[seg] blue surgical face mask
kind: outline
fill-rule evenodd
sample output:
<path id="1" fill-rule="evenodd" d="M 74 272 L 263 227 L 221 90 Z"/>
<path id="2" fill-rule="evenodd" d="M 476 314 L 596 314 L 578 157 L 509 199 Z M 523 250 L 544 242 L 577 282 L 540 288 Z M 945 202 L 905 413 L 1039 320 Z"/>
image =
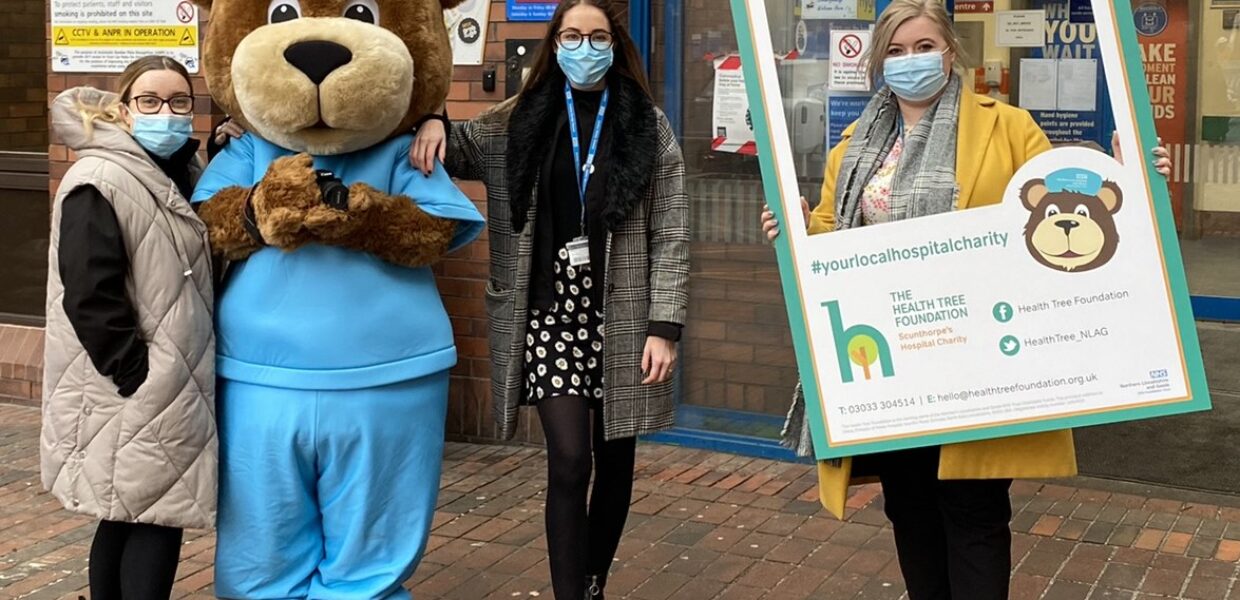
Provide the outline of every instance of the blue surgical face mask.
<path id="1" fill-rule="evenodd" d="M 886 58 L 884 62 L 884 80 L 893 93 L 902 99 L 915 102 L 924 101 L 932 98 L 944 88 L 948 80 L 943 63 L 945 52 L 927 52 Z"/>
<path id="2" fill-rule="evenodd" d="M 152 115 L 135 114 L 132 135 L 141 146 L 151 153 L 165 159 L 169 158 L 178 150 L 185 145 L 192 133 L 192 115 L 168 115 L 164 114 Z"/>
<path id="3" fill-rule="evenodd" d="M 560 46 L 557 53 L 557 61 L 563 71 L 570 82 L 577 87 L 591 87 L 601 81 L 613 63 L 614 57 L 613 49 L 609 47 L 605 50 L 597 50 L 586 39 L 578 48 L 570 50 Z"/>

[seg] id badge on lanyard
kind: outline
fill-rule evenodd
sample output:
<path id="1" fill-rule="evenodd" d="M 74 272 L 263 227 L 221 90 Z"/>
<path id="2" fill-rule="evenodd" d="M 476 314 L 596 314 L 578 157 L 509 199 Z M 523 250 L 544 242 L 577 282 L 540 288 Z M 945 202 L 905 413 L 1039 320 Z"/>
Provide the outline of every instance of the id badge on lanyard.
<path id="1" fill-rule="evenodd" d="M 586 191 L 589 181 L 595 170 L 594 164 L 606 110 L 609 100 L 609 89 L 604 89 L 585 161 L 582 162 L 579 132 L 571 86 L 566 82 L 564 87 L 573 153 L 575 165 L 580 165 L 580 169 L 576 171 L 581 212 L 580 235 L 566 243 L 570 266 L 578 267 L 588 265 L 590 260 L 589 240 L 586 227 Z"/>

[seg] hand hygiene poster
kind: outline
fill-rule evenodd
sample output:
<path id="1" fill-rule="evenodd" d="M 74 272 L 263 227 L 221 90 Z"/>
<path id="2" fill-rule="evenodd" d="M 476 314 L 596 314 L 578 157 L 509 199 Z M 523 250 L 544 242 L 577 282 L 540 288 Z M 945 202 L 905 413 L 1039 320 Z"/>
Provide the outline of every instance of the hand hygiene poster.
<path id="1" fill-rule="evenodd" d="M 1094 0 L 1093 8 L 1124 164 L 1101 152 L 1079 147 L 1055 149 L 1036 156 L 1018 170 L 1000 201 L 972 197 L 972 190 L 960 190 L 972 209 L 809 236 L 799 208 L 798 187 L 763 0 L 732 0 L 767 200 L 782 225 L 776 248 L 817 457 L 824 459 L 905 448 L 975 440 L 1208 410 L 1210 403 L 1165 180 L 1153 169 L 1154 127 L 1132 15 L 1127 0 Z M 986 147 L 960 147 L 979 161 Z"/>

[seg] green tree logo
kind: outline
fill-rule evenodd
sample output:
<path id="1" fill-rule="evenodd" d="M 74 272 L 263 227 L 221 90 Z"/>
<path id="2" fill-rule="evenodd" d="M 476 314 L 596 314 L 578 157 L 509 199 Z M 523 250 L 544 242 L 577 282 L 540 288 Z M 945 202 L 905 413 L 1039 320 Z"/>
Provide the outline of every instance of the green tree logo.
<path id="1" fill-rule="evenodd" d="M 870 367 L 879 359 L 879 349 L 877 341 L 868 335 L 861 334 L 854 337 L 848 342 L 847 349 L 848 354 L 852 362 L 863 369 L 864 377 L 867 380 L 871 379 L 871 374 Z"/>
<path id="2" fill-rule="evenodd" d="M 894 377 L 894 369 L 890 350 L 887 340 L 877 328 L 869 325 L 859 324 L 844 328 L 838 301 L 823 302 L 828 312 L 832 329 L 842 381 L 848 383 L 854 382 L 853 365 L 861 367 L 866 380 L 872 379 L 871 367 L 878 362 L 882 377 Z"/>

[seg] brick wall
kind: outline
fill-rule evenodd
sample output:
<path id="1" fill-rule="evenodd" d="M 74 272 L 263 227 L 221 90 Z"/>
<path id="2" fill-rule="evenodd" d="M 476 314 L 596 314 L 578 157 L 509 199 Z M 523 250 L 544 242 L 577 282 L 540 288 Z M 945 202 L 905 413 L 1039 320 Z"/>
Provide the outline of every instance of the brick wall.
<path id="1" fill-rule="evenodd" d="M 486 341 L 487 327 L 482 299 L 488 270 L 488 248 L 484 234 L 483 239 L 444 260 L 436 269 L 440 288 L 457 334 L 459 363 L 452 373 L 448 430 L 451 436 L 463 439 L 492 439 L 495 429 L 490 413 L 489 384 L 489 360 Z M 505 87 L 504 40 L 510 38 L 540 38 L 545 31 L 545 23 L 506 23 L 504 1 L 492 2 L 484 66 L 456 67 L 447 107 L 454 119 L 471 118 L 502 100 Z M 38 403 L 42 363 L 42 339 L 41 330 L 0 325 L 0 400 Z M 82 85 L 109 88 L 115 83 L 115 75 L 59 74 L 47 72 L 47 64 L 41 54 L 37 59 L 40 78 L 46 77 L 47 102 L 66 89 Z M 196 137 L 203 139 L 223 115 L 211 100 L 204 80 L 201 75 L 192 78 L 197 105 L 194 127 Z M 49 189 L 54 193 L 73 159 L 72 153 L 53 136 L 48 147 L 50 166 Z M 542 438 L 536 419 L 523 419 L 516 441 L 541 444 Z M 461 188 L 485 210 L 485 188 L 477 182 L 461 182 Z M 496 92 L 488 93 L 482 90 L 482 74 L 488 65 L 497 71 Z M 46 22 L 46 9 L 43 0 L 19 0 L 33 3 Z M 44 37 L 42 43 L 50 47 L 46 28 L 40 28 Z M 6 33 L 0 25 L 0 37 Z"/>
<path id="2" fill-rule="evenodd" d="M 5 16 L 0 21 L 0 151 L 24 151 L 41 152 L 47 144 L 47 123 L 43 81 L 47 66 L 44 42 L 44 0 L 6 0 L 4 4 Z"/>
<path id="3" fill-rule="evenodd" d="M 759 195 L 739 206 L 740 223 L 717 219 L 696 227 L 689 321 L 682 349 L 682 400 L 690 404 L 777 414 L 785 410 L 788 396 L 796 379 L 795 363 L 772 250 L 751 236 L 727 242 L 717 241 L 730 230 L 756 230 Z M 453 371 L 447 429 L 452 438 L 475 440 L 495 439 L 495 426 L 491 416 L 487 330 L 483 298 L 488 269 L 488 247 L 485 234 L 480 241 L 445 259 L 436 269 L 439 286 L 456 332 L 459 362 Z M 471 118 L 503 99 L 506 73 L 504 40 L 539 38 L 545 32 L 545 23 L 506 23 L 504 1 L 493 2 L 483 65 L 456 67 L 447 105 L 453 119 Z M 714 154 L 693 139 L 709 136 L 709 111 L 686 111 L 686 152 L 691 174 L 728 170 L 719 163 L 752 160 Z M 41 352 L 22 359 L 40 364 L 6 366 L 0 355 L 0 395 L 18 396 L 28 393 L 28 401 L 37 401 Z M 687 51 L 734 47 L 728 11 L 688 11 L 690 30 L 719 32 Z M 223 115 L 214 106 L 201 76 L 193 78 L 198 107 L 194 132 L 202 138 Z M 713 74 L 709 60 L 686 53 L 685 93 L 690 98 L 710 83 Z M 49 74 L 47 82 L 49 100 L 64 89 L 79 85 L 112 86 L 115 76 Z M 71 159 L 64 146 L 52 139 L 50 189 L 55 190 Z M 516 438 L 518 442 L 539 444 L 544 440 L 536 418 L 523 414 Z M 705 212 L 719 214 L 716 196 L 700 189 L 692 201 Z M 478 182 L 460 182 L 462 189 L 485 211 L 485 188 Z M 482 74 L 488 66 L 496 69 L 495 93 L 482 91 Z M 756 166 L 741 169 L 757 179 Z"/>

